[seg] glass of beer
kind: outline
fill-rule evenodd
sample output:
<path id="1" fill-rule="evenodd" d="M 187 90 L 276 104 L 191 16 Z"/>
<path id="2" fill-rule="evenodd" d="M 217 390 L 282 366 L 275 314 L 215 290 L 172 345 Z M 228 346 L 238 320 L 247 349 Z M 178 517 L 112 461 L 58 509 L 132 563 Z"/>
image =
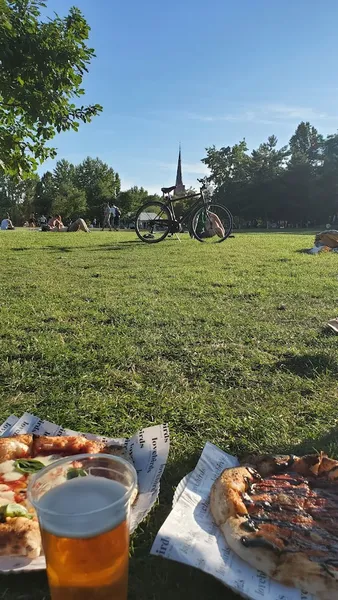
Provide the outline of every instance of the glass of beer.
<path id="1" fill-rule="evenodd" d="M 28 490 L 28 499 L 37 511 L 46 561 L 48 578 L 52 600 L 126 600 L 127 598 L 129 542 L 129 514 L 131 497 L 136 488 L 137 476 L 134 467 L 127 461 L 119 457 L 107 454 L 87 455 L 68 457 L 54 462 L 37 473 L 30 483 Z"/>

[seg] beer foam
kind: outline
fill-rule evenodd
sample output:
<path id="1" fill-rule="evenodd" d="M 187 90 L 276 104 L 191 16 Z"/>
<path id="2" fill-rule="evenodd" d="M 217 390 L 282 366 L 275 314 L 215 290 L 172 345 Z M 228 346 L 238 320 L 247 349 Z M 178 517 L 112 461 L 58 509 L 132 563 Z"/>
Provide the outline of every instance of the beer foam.
<path id="1" fill-rule="evenodd" d="M 126 519 L 127 509 L 126 503 L 123 498 L 127 489 L 119 482 L 105 478 L 88 475 L 84 477 L 78 477 L 65 482 L 47 491 L 39 501 L 38 512 L 41 528 L 59 537 L 78 538 L 89 538 L 111 530 L 117 526 Z"/>

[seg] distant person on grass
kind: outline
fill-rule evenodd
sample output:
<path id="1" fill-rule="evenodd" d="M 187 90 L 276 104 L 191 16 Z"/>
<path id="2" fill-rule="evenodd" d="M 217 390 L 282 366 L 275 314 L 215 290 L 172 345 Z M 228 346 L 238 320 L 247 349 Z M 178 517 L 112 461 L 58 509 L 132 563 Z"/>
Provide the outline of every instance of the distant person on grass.
<path id="1" fill-rule="evenodd" d="M 60 215 L 50 218 L 47 225 L 42 226 L 41 231 L 60 231 L 75 232 L 79 231 L 90 232 L 86 223 L 83 218 L 79 218 L 69 224 L 67 228 L 65 228 Z"/>
<path id="2" fill-rule="evenodd" d="M 72 222 L 71 222 L 67 229 L 68 232 L 72 232 L 83 231 L 89 233 L 90 233 L 90 231 L 86 223 L 83 218 L 79 218 Z"/>
<path id="3" fill-rule="evenodd" d="M 61 231 L 64 227 L 61 216 L 57 215 L 58 216 L 50 217 L 50 218 L 46 227 L 47 227 L 46 231 Z"/>
<path id="4" fill-rule="evenodd" d="M 103 222 L 102 231 L 106 228 L 104 227 L 108 227 L 110 231 L 112 231 L 111 220 L 111 208 L 108 202 L 104 206 L 104 218 Z"/>
<path id="5" fill-rule="evenodd" d="M 324 231 L 323 231 L 316 235 L 315 240 L 315 246 L 318 247 L 325 247 L 333 249 L 334 248 L 338 248 L 338 231 L 333 229 L 328 229 Z M 329 223 L 327 227 L 330 227 Z"/>
<path id="6" fill-rule="evenodd" d="M 7 217 L 2 220 L 1 223 L 1 230 L 14 230 L 15 228 L 8 214 Z"/>
<path id="7" fill-rule="evenodd" d="M 120 223 L 121 212 L 119 208 L 118 208 L 114 203 L 111 208 L 111 213 L 113 221 L 113 223 L 115 231 L 119 231 L 118 230 Z"/>

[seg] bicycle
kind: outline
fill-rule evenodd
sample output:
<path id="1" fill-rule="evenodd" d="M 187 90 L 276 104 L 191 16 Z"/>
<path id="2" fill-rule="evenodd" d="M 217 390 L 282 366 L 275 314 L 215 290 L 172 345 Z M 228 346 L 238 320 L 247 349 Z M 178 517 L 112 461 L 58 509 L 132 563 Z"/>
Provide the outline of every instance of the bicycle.
<path id="1" fill-rule="evenodd" d="M 199 192 L 181 197 L 175 197 L 170 194 L 175 191 L 175 186 L 161 188 L 163 195 L 163 201 L 149 201 L 140 207 L 136 214 L 135 221 L 135 227 L 136 233 L 140 240 L 147 243 L 157 243 L 163 241 L 169 234 L 174 235 L 183 231 L 183 224 L 187 224 L 191 236 L 201 242 L 221 243 L 229 237 L 232 231 L 233 223 L 233 218 L 229 210 L 224 206 L 212 202 L 209 189 L 202 180 L 197 180 L 202 184 Z M 173 203 L 194 198 L 198 198 L 178 219 L 175 214 Z"/>

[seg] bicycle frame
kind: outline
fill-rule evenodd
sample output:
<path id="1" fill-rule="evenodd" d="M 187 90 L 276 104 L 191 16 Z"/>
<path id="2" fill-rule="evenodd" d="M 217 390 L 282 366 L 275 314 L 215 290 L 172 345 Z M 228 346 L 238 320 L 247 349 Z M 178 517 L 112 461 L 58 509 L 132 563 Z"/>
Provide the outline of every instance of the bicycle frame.
<path id="1" fill-rule="evenodd" d="M 182 224 L 183 223 L 188 223 L 197 208 L 197 207 L 201 205 L 201 200 L 205 205 L 208 203 L 204 195 L 204 190 L 202 187 L 199 192 L 194 194 L 190 194 L 186 196 L 174 198 L 168 194 L 163 196 L 164 202 L 169 209 L 174 223 Z M 192 204 L 185 213 L 184 213 L 178 218 L 176 217 L 174 207 L 174 203 L 183 200 L 189 199 L 191 198 L 198 198 L 198 200 Z"/>

